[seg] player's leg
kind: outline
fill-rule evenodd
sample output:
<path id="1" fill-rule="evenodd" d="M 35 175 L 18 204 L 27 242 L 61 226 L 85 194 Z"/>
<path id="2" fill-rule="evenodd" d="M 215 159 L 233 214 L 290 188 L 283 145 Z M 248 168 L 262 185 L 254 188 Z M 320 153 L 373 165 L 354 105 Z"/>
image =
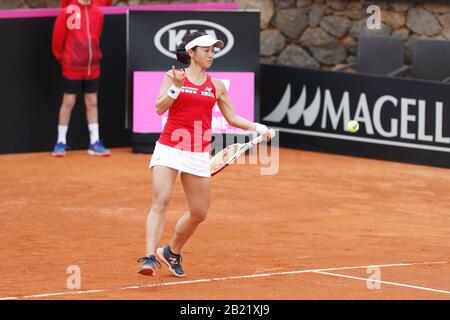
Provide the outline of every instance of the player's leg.
<path id="1" fill-rule="evenodd" d="M 97 93 L 85 93 L 84 98 L 85 103 L 86 107 L 86 115 L 88 124 L 97 124 L 98 126 L 98 97 Z M 96 136 L 97 140 L 99 139 L 98 132 L 97 130 L 97 134 Z"/>
<path id="2" fill-rule="evenodd" d="M 60 109 L 59 116 L 59 125 L 62 126 L 68 126 L 70 121 L 72 111 L 75 105 L 76 101 L 76 94 L 72 93 L 64 93 Z"/>
<path id="3" fill-rule="evenodd" d="M 186 197 L 188 202 L 189 211 L 184 214 L 178 221 L 175 228 L 175 234 L 170 244 L 171 250 L 175 253 L 180 253 L 180 252 L 187 241 L 195 231 L 199 224 L 206 219 L 210 204 L 211 190 L 210 182 L 212 178 L 196 176 L 186 173 L 181 173 L 181 179 Z"/>
<path id="4" fill-rule="evenodd" d="M 58 157 L 63 157 L 66 155 L 67 145 L 66 137 L 71 116 L 71 114 L 76 102 L 77 92 L 77 86 L 78 84 L 76 80 L 72 80 L 64 79 L 64 92 L 62 101 L 59 112 L 58 132 L 58 136 L 56 144 L 52 153 L 53 156 Z"/>
<path id="5" fill-rule="evenodd" d="M 146 234 L 147 256 L 138 261 L 144 264 L 139 268 L 138 272 L 145 275 L 154 275 L 155 268 L 158 264 L 155 258 L 155 254 L 157 246 L 163 235 L 165 221 L 165 217 L 172 192 L 173 184 L 178 174 L 178 170 L 173 169 L 163 166 L 154 166 L 152 169 L 152 203 L 150 211 L 147 217 L 146 230 Z"/>
<path id="6" fill-rule="evenodd" d="M 162 166 L 156 166 L 152 168 L 152 203 L 150 211 L 147 218 L 147 254 L 151 255 L 155 254 L 158 243 L 162 237 L 163 231 L 164 229 L 165 217 L 172 192 L 173 186 L 174 183 L 178 174 L 178 170 Z"/>
<path id="7" fill-rule="evenodd" d="M 92 155 L 101 156 L 110 156 L 110 151 L 104 147 L 100 139 L 99 134 L 98 107 L 98 95 L 99 79 L 90 79 L 83 81 L 83 89 L 85 93 L 84 98 L 86 109 L 86 114 L 88 125 L 89 132 L 90 136 L 90 144 L 88 154 Z"/>
<path id="8" fill-rule="evenodd" d="M 181 257 L 180 253 L 184 245 L 193 234 L 201 222 L 202 222 L 206 219 L 208 210 L 210 205 L 210 198 L 211 190 L 209 177 L 202 177 L 184 173 L 182 173 L 181 178 L 183 186 L 188 202 L 189 211 L 184 214 L 178 221 L 175 228 L 175 233 L 170 245 L 158 249 L 157 254 L 169 268 L 172 273 L 177 276 L 186 276 L 181 265 Z"/>

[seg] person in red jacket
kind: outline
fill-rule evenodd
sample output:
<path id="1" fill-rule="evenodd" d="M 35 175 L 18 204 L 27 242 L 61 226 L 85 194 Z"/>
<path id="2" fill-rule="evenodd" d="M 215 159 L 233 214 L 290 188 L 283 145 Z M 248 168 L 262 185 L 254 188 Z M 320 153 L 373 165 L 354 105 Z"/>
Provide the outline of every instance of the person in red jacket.
<path id="1" fill-rule="evenodd" d="M 93 3 L 99 6 L 111 6 L 112 4 L 112 0 L 93 0 Z M 71 3 L 77 1 L 75 0 L 61 0 L 60 5 L 63 8 L 67 6 Z"/>
<path id="2" fill-rule="evenodd" d="M 77 95 L 84 93 L 84 99 L 86 106 L 86 112 L 90 136 L 89 155 L 104 156 L 109 156 L 110 152 L 103 145 L 99 138 L 99 132 L 97 98 L 100 74 L 100 61 L 102 57 L 100 46 L 100 41 L 103 25 L 103 14 L 100 8 L 91 0 L 72 0 L 70 4 L 63 8 L 56 20 L 54 25 L 52 43 L 52 51 L 57 61 L 61 64 L 64 81 L 64 94 L 59 114 L 58 137 L 52 155 L 58 157 L 64 157 L 68 148 L 66 139 L 71 113 L 76 102 Z"/>

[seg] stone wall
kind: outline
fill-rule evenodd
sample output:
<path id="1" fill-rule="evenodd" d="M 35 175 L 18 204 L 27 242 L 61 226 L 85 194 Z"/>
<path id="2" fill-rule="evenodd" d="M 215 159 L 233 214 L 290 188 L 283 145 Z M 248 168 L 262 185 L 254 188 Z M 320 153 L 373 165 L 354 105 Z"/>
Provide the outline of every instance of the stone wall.
<path id="1" fill-rule="evenodd" d="M 29 8 L 50 8 L 59 7 L 60 0 L 0 0 L 0 9 L 6 9 Z M 161 0 L 113 0 L 113 4 L 118 6 L 123 5 L 134 5 L 155 4 L 180 3 L 201 3 L 224 2 L 231 2 L 233 1 L 219 0 Z"/>
<path id="2" fill-rule="evenodd" d="M 405 40 L 405 63 L 411 63 L 411 46 L 414 40 L 419 38 L 432 39 L 450 39 L 450 4 L 434 3 L 418 3 L 410 1 L 326 0 L 237 0 L 242 8 L 257 9 L 261 10 L 261 62 L 266 63 L 326 70 L 331 70 L 344 64 L 356 61 L 357 39 L 362 35 L 379 35 L 399 37 Z M 367 13 L 367 6 L 375 4 L 381 8 L 381 30 L 371 30 L 367 28 L 367 19 L 371 14 Z"/>
<path id="3" fill-rule="evenodd" d="M 450 4 L 441 2 L 382 0 L 235 0 L 244 9 L 259 9 L 261 13 L 260 27 L 261 31 L 261 63 L 276 64 L 326 70 L 331 70 L 344 64 L 354 62 L 356 58 L 357 41 L 360 35 L 381 35 L 399 37 L 405 40 L 405 63 L 411 63 L 411 48 L 413 41 L 419 38 L 432 39 L 450 39 Z M 59 0 L 0 0 L 0 8 L 6 9 L 17 8 L 31 8 L 54 7 L 59 6 Z M 234 2 L 231 0 L 113 0 L 114 5 L 136 5 L 143 4 L 178 3 Z M 371 15 L 367 12 L 367 7 L 374 4 L 380 6 L 382 22 L 380 30 L 369 30 L 366 25 L 367 18 Z"/>

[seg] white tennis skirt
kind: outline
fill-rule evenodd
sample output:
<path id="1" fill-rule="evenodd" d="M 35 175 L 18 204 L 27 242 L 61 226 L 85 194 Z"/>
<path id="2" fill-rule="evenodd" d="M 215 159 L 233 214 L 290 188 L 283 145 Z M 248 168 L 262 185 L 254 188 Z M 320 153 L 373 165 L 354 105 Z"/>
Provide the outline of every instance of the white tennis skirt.
<path id="1" fill-rule="evenodd" d="M 160 165 L 175 169 L 179 171 L 202 177 L 210 177 L 210 156 L 209 152 L 192 152 L 178 149 L 168 146 L 156 142 L 155 148 L 150 163 L 149 168 Z"/>

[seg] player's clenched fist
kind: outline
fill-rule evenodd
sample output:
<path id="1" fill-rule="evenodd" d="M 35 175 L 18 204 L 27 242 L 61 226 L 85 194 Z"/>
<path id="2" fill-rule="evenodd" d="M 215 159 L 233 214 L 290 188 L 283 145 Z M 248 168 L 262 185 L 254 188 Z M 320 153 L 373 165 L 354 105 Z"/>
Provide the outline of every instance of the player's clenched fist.
<path id="1" fill-rule="evenodd" d="M 263 140 L 266 141 L 270 141 L 273 137 L 275 134 L 274 130 L 272 129 L 270 129 L 266 126 L 262 124 L 254 122 L 256 123 L 254 123 L 256 130 L 256 132 L 261 135 L 263 135 Z"/>

